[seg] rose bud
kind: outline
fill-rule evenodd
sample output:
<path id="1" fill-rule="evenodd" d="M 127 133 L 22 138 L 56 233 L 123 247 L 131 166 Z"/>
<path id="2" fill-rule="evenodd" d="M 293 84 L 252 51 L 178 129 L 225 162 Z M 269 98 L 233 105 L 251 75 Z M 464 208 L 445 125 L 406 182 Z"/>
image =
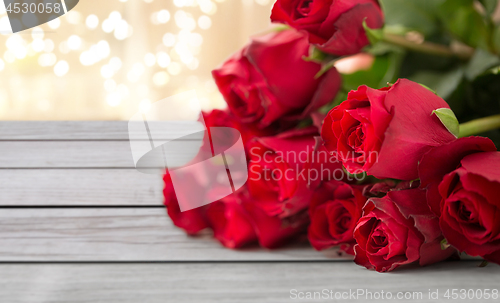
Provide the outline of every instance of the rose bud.
<path id="1" fill-rule="evenodd" d="M 297 240 L 305 231 L 309 221 L 307 215 L 304 213 L 283 220 L 276 217 L 269 216 L 254 204 L 255 198 L 250 196 L 245 186 L 235 193 L 221 200 L 211 204 L 208 211 L 208 217 L 214 229 L 214 236 L 225 246 L 229 248 L 239 248 L 254 243 L 258 241 L 259 245 L 266 248 L 275 248 L 286 244 L 293 240 Z"/>
<path id="2" fill-rule="evenodd" d="M 444 260 L 456 254 L 455 250 L 450 247 L 443 250 L 441 246 L 442 236 L 437 217 L 430 211 L 425 200 L 425 191 L 418 189 L 405 189 L 407 190 L 392 191 L 382 198 L 375 198 L 369 199 L 364 208 L 362 217 L 359 221 L 354 231 L 354 237 L 357 243 L 355 247 L 355 262 L 359 265 L 381 272 L 391 271 L 400 266 L 416 262 L 421 266 L 423 266 Z"/>
<path id="3" fill-rule="evenodd" d="M 440 226 L 448 243 L 458 249 L 472 256 L 480 256 L 489 261 L 500 264 L 500 222 L 499 218 L 500 210 L 500 198 L 498 194 L 500 186 L 500 154 L 491 140 L 479 137 L 467 137 L 433 149 L 424 156 L 419 167 L 423 186 L 427 188 L 428 204 L 439 217 Z"/>
<path id="4" fill-rule="evenodd" d="M 369 43 L 363 27 L 363 20 L 366 20 L 367 25 L 371 28 L 378 28 L 382 27 L 384 20 L 382 11 L 377 0 L 278 0 L 274 5 L 271 16 L 271 21 L 276 22 L 285 23 L 298 30 L 302 30 L 308 33 L 309 41 L 311 43 L 324 52 L 339 56 L 349 55 L 358 53 L 361 49 Z"/>
<path id="5" fill-rule="evenodd" d="M 185 230 L 187 234 L 192 235 L 196 234 L 204 229 L 208 228 L 209 224 L 206 215 L 206 206 L 182 212 L 180 210 L 179 206 L 174 190 L 172 181 L 169 174 L 165 174 L 163 178 L 165 186 L 163 192 L 165 200 L 164 201 L 164 205 L 166 206 L 168 215 L 176 226 Z"/>
<path id="6" fill-rule="evenodd" d="M 344 174 L 341 163 L 329 155 L 326 151 L 320 152 L 315 152 L 316 142 L 314 136 L 318 135 L 317 128 L 312 126 L 307 128 L 291 130 L 272 137 L 255 138 L 251 144 L 250 153 L 248 187 L 250 192 L 255 199 L 255 203 L 269 216 L 287 217 L 306 210 L 309 205 L 312 195 L 324 176 L 335 176 L 341 179 Z"/>
<path id="7" fill-rule="evenodd" d="M 441 98 L 419 84 L 405 79 L 400 79 L 392 86 L 377 90 L 364 86 L 360 86 L 357 91 L 351 91 L 348 95 L 348 99 L 330 111 L 325 120 L 322 129 L 322 137 L 328 150 L 336 154 L 350 173 L 356 173 L 365 172 L 379 179 L 389 178 L 403 180 L 413 180 L 418 178 L 417 165 L 424 153 L 435 147 L 457 139 L 440 121 L 433 111 L 440 108 L 449 108 L 448 104 Z"/>
<path id="8" fill-rule="evenodd" d="M 255 38 L 245 47 L 233 55 L 218 68 L 214 70 L 212 74 L 219 89 L 227 103 L 230 111 L 242 123 L 251 123 L 256 125 L 260 128 L 264 128 L 279 120 L 285 125 L 305 117 L 314 110 L 333 100 L 340 87 L 341 79 L 339 74 L 334 67 L 318 78 L 314 76 L 321 70 L 321 64 L 314 62 L 307 62 L 302 58 L 309 55 L 309 46 L 306 35 L 293 30 L 283 30 Z"/>
<path id="9" fill-rule="evenodd" d="M 363 207 L 367 199 L 362 194 L 363 187 L 352 185 L 337 181 L 331 181 L 326 183 L 313 195 L 309 211 L 311 223 L 309 227 L 308 234 L 309 241 L 316 250 L 322 250 L 339 245 L 341 249 L 349 254 L 354 254 L 353 248 L 356 243 L 353 236 L 354 229 L 358 221 L 362 214 Z"/>

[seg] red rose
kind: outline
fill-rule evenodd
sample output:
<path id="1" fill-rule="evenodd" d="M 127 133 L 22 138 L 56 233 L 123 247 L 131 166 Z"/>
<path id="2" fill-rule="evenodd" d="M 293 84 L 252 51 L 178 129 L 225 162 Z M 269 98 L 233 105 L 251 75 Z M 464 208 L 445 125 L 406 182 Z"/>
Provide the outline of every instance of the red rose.
<path id="1" fill-rule="evenodd" d="M 357 91 L 350 91 L 348 99 L 330 111 L 324 122 L 322 129 L 322 137 L 328 150 L 335 152 L 349 172 L 356 173 L 363 171 L 380 179 L 389 178 L 404 180 L 413 180 L 418 178 L 417 165 L 424 153 L 433 147 L 456 140 L 455 136 L 445 128 L 433 111 L 440 108 L 449 108 L 448 104 L 442 99 L 424 87 L 414 82 L 404 79 L 400 79 L 392 86 L 376 90 L 361 85 Z"/>
<path id="2" fill-rule="evenodd" d="M 369 43 L 362 25 L 364 18 L 370 28 L 381 28 L 384 22 L 383 14 L 377 0 L 278 0 L 275 4 L 272 10 L 271 21 L 276 22 L 285 23 L 296 29 L 306 31 L 309 36 L 309 41 L 324 52 L 340 56 L 349 55 L 357 53 L 365 46 Z"/>
<path id="3" fill-rule="evenodd" d="M 276 217 L 269 216 L 255 205 L 255 197 L 250 196 L 246 188 L 242 188 L 235 193 L 221 200 L 211 204 L 208 211 L 208 217 L 214 229 L 214 236 L 225 246 L 231 248 L 239 248 L 258 241 L 261 246 L 267 248 L 275 248 L 283 245 L 305 233 L 309 221 L 307 215 L 304 213 L 283 220 Z"/>
<path id="4" fill-rule="evenodd" d="M 231 195 L 219 201 L 212 203 L 209 207 L 207 214 L 209 220 L 214 231 L 214 237 L 222 243 L 225 247 L 232 248 L 239 248 L 252 243 L 257 242 L 257 237 L 249 215 L 243 207 L 240 198 L 238 194 L 231 194 Z"/>
<path id="5" fill-rule="evenodd" d="M 419 167 L 423 186 L 427 187 L 428 203 L 436 214 L 440 216 L 440 226 L 448 243 L 461 251 L 473 256 L 480 256 L 487 260 L 500 264 L 500 198 L 498 194 L 500 186 L 500 156 L 491 140 L 479 137 L 471 137 L 460 139 L 447 145 L 436 148 L 432 150 L 424 156 Z"/>
<path id="6" fill-rule="evenodd" d="M 317 80 L 314 76 L 320 71 L 321 65 L 317 63 L 304 61 L 303 57 L 309 55 L 309 45 L 304 34 L 291 30 L 284 30 L 253 39 L 250 44 L 232 56 L 220 67 L 212 72 L 213 76 L 218 87 L 225 99 L 231 112 L 243 123 L 253 123 L 263 128 L 278 120 L 296 120 L 333 100 L 340 86 L 341 79 L 339 73 L 333 68 Z"/>
<path id="7" fill-rule="evenodd" d="M 250 193 L 256 199 L 255 203 L 271 216 L 286 217 L 301 212 L 308 208 L 312 195 L 322 179 L 324 175 L 337 175 L 340 180 L 343 175 L 341 164 L 332 157 L 325 151 L 321 153 L 315 152 L 316 142 L 314 136 L 318 135 L 317 128 L 312 126 L 305 129 L 297 129 L 285 132 L 273 137 L 255 138 L 250 147 L 249 177 L 247 182 Z"/>
<path id="8" fill-rule="evenodd" d="M 359 265 L 381 272 L 391 271 L 400 266 L 416 262 L 422 266 L 445 260 L 456 253 L 452 247 L 442 250 L 441 246 L 442 236 L 437 217 L 432 214 L 425 200 L 425 191 L 418 189 L 405 189 L 407 190 L 392 191 L 382 198 L 372 198 L 365 204 L 363 217 L 359 221 L 354 231 L 354 237 L 357 243 L 355 247 L 355 262 Z"/>
<path id="9" fill-rule="evenodd" d="M 268 136 L 276 134 L 279 131 L 275 128 L 269 127 L 265 129 L 260 129 L 256 127 L 252 124 L 245 124 L 239 123 L 231 113 L 227 110 L 221 110 L 215 109 L 209 112 L 203 112 L 203 116 L 205 123 L 207 127 L 228 127 L 236 129 L 241 133 L 242 138 L 243 142 L 246 146 L 251 139 L 255 137 Z M 228 132 L 217 132 L 221 135 L 228 134 Z M 214 139 L 218 142 L 223 142 L 229 140 L 220 140 Z"/>
<path id="10" fill-rule="evenodd" d="M 180 210 L 176 196 L 174 190 L 172 182 L 170 175 L 166 174 L 163 178 L 165 186 L 163 192 L 165 200 L 164 201 L 165 207 L 166 205 L 168 215 L 176 226 L 185 230 L 187 234 L 193 235 L 199 232 L 204 229 L 209 227 L 208 221 L 206 217 L 206 206 L 182 212 Z"/>
<path id="11" fill-rule="evenodd" d="M 315 249 L 320 250 L 326 249 L 340 244 L 342 249 L 350 254 L 354 254 L 353 247 L 355 243 L 353 232 L 356 225 L 362 214 L 363 207 L 367 199 L 362 195 L 362 187 L 351 185 L 342 182 L 332 181 L 324 184 L 313 196 L 309 210 L 311 223 L 309 227 L 308 234 L 309 241 Z"/>

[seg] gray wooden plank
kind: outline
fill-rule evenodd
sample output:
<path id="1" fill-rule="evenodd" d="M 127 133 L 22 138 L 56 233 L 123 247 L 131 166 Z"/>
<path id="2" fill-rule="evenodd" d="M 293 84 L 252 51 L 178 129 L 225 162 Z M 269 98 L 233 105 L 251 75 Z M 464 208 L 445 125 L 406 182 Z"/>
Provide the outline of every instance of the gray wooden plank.
<path id="1" fill-rule="evenodd" d="M 171 261 L 201 261 L 284 260 L 324 260 L 338 255 L 335 249 L 324 253 L 316 252 L 308 245 L 301 245 L 275 250 L 267 250 L 256 248 L 233 250 L 225 249 L 209 235 L 192 238 L 185 235 L 183 231 L 173 226 L 164 208 L 68 208 L 32 209 L 5 208 L 0 210 L 0 261 Z"/>
<path id="2" fill-rule="evenodd" d="M 129 140 L 128 127 L 128 121 L 0 121 L 0 140 L 7 140 L 11 141 L 18 140 Z M 155 127 L 156 130 L 160 129 L 165 138 L 176 137 L 180 130 L 185 131 L 188 125 L 180 123 L 177 125 L 168 124 L 161 127 Z M 163 122 L 149 121 L 154 125 L 160 124 Z"/>
<path id="3" fill-rule="evenodd" d="M 161 303 L 168 302 L 272 302 L 313 301 L 296 298 L 295 295 L 326 291 L 328 297 L 314 301 L 405 302 L 429 302 L 452 301 L 443 298 L 447 289 L 491 289 L 499 289 L 500 268 L 497 264 L 478 269 L 476 262 L 449 262 L 436 264 L 425 268 L 407 269 L 384 274 L 369 271 L 350 262 L 335 262 L 333 263 L 320 263 L 230 264 L 226 263 L 212 264 L 94 264 L 0 265 L 0 301 L 12 303 L 45 302 L 59 303 L 76 302 L 134 303 L 139 302 Z M 394 300 L 370 299 L 369 291 L 373 297 L 383 291 L 386 298 L 389 292 Z M 481 300 L 475 299 L 467 299 L 462 302 L 498 302 L 498 299 Z M 429 291 L 434 292 L 438 290 L 439 301 L 429 298 Z M 335 293 L 346 294 L 345 300 L 335 300 Z M 356 295 L 358 291 L 366 293 L 350 297 L 350 291 Z M 410 299 L 397 300 L 397 296 L 406 296 Z"/>
<path id="4" fill-rule="evenodd" d="M 132 169 L 0 169 L 0 206 L 19 206 L 68 205 L 72 206 L 79 205 L 162 205 L 163 199 L 162 193 L 163 187 L 162 175 L 144 174 Z"/>
<path id="5" fill-rule="evenodd" d="M 83 168 L 87 167 L 98 168 L 111 168 L 115 167 L 124 168 L 134 168 L 134 164 L 129 141 L 0 141 L 0 168 Z M 172 160 L 169 164 L 176 161 L 185 162 L 186 155 L 180 152 L 170 156 Z M 199 143 L 195 141 L 186 142 L 186 148 L 193 146 L 198 147 Z"/>

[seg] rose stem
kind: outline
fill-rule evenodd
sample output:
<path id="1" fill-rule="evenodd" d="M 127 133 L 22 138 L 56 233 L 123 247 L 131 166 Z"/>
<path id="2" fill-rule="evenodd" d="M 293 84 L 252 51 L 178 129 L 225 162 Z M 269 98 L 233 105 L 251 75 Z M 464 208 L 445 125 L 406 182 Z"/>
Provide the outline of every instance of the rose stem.
<path id="1" fill-rule="evenodd" d="M 446 57 L 457 57 L 463 60 L 468 60 L 473 56 L 473 52 L 466 50 L 455 51 L 443 45 L 430 42 L 415 43 L 406 39 L 405 37 L 397 35 L 385 33 L 383 36 L 382 41 L 408 49 L 414 51 L 434 55 Z"/>
<path id="2" fill-rule="evenodd" d="M 496 129 L 500 127 L 500 115 L 496 115 L 473 120 L 459 125 L 459 138 L 479 134 L 487 131 Z"/>

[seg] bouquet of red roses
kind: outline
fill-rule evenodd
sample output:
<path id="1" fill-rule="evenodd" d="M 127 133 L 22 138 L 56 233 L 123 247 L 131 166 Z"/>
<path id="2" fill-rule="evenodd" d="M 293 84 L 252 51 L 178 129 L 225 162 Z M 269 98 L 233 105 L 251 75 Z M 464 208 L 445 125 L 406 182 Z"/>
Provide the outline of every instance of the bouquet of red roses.
<path id="1" fill-rule="evenodd" d="M 207 127 L 230 127 L 239 130 L 243 139 L 248 163 L 248 182 L 236 192 L 216 202 L 181 213 L 168 172 L 165 176 L 165 204 L 175 225 L 192 234 L 211 228 L 215 238 L 228 248 L 238 248 L 256 243 L 265 248 L 274 248 L 306 238 L 317 251 L 336 247 L 353 256 L 357 264 L 383 272 L 411 263 L 425 265 L 456 257 L 462 252 L 500 264 L 500 155 L 493 142 L 499 142 L 500 112 L 500 29 L 495 11 L 498 1 L 340 0 L 278 0 L 273 7 L 271 21 L 286 24 L 257 37 L 213 71 L 213 77 L 227 104 L 227 110 L 214 110 L 203 115 Z"/>

